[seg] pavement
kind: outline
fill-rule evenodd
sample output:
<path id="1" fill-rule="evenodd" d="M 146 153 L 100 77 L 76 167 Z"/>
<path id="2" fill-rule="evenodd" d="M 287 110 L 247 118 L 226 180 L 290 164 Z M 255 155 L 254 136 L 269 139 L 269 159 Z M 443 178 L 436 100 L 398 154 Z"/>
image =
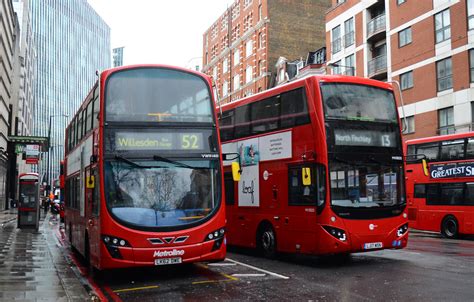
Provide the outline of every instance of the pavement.
<path id="1" fill-rule="evenodd" d="M 5 210 L 0 212 L 0 301 L 95 301 L 99 300 L 85 278 L 80 273 L 74 263 L 66 247 L 60 243 L 60 223 L 56 216 L 49 213 L 45 216 L 42 212 L 39 230 L 17 228 L 17 209 Z"/>

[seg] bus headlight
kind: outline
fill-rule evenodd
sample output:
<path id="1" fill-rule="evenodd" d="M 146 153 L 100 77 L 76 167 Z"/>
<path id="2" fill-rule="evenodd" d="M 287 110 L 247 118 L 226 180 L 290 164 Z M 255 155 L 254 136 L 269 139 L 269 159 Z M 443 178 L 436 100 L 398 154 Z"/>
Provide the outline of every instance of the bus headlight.
<path id="1" fill-rule="evenodd" d="M 404 235 L 408 230 L 408 223 L 405 224 L 398 228 L 397 232 L 397 236 L 400 237 Z"/>
<path id="2" fill-rule="evenodd" d="M 219 229 L 209 233 L 204 240 L 205 241 L 209 241 L 213 240 L 214 242 L 214 244 L 211 250 L 212 251 L 214 251 L 220 249 L 224 241 L 225 229 L 226 228 L 221 228 Z"/>
<path id="3" fill-rule="evenodd" d="M 329 226 L 323 226 L 324 229 L 331 235 L 341 241 L 344 242 L 347 240 L 346 234 L 344 230 L 337 228 Z"/>
<path id="4" fill-rule="evenodd" d="M 102 239 L 108 251 L 112 258 L 121 259 L 122 259 L 121 253 L 120 252 L 119 247 L 131 247 L 131 245 L 125 240 L 121 238 L 112 236 L 104 235 L 103 234 Z"/>

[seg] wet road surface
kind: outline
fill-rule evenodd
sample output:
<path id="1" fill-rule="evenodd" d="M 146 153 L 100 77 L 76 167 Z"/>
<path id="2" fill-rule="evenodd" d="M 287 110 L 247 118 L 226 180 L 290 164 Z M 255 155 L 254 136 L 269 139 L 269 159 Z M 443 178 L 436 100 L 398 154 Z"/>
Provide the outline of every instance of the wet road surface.
<path id="1" fill-rule="evenodd" d="M 230 249 L 227 260 L 219 263 L 207 263 L 160 267 L 156 268 L 108 271 L 92 281 L 109 301 L 199 301 L 222 300 L 241 301 L 246 300 L 261 301 L 265 300 L 290 301 L 474 301 L 474 239 L 454 240 L 447 240 L 436 234 L 411 232 L 409 246 L 406 250 L 389 250 L 353 255 L 349 258 L 312 257 L 297 255 L 286 255 L 270 260 L 258 257 L 252 250 Z"/>

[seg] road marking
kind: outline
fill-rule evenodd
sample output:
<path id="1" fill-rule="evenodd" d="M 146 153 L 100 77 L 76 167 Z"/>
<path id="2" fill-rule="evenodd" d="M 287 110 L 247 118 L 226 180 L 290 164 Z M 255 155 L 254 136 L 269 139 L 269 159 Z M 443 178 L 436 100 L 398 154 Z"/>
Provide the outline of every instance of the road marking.
<path id="1" fill-rule="evenodd" d="M 123 292 L 136 291 L 150 289 L 155 289 L 160 287 L 156 285 L 153 286 L 146 286 L 142 287 L 128 288 L 123 289 L 113 290 L 114 293 L 119 293 Z"/>
<path id="2" fill-rule="evenodd" d="M 290 277 L 285 276 L 275 273 L 262 269 L 258 268 L 254 266 L 243 263 L 229 258 L 226 258 L 226 260 L 243 266 L 259 271 L 273 276 L 276 277 L 287 280 Z"/>
<path id="3" fill-rule="evenodd" d="M 234 280 L 229 279 L 225 279 L 223 280 L 212 280 L 198 281 L 192 282 L 193 285 L 202 284 L 212 283 L 229 282 Z"/>
<path id="4" fill-rule="evenodd" d="M 234 263 L 209 263 L 208 266 L 220 266 L 218 267 L 223 266 L 236 266 L 236 264 Z"/>
<path id="5" fill-rule="evenodd" d="M 232 274 L 233 277 L 263 277 L 267 275 L 265 274 L 249 274 L 235 273 L 237 274 Z"/>

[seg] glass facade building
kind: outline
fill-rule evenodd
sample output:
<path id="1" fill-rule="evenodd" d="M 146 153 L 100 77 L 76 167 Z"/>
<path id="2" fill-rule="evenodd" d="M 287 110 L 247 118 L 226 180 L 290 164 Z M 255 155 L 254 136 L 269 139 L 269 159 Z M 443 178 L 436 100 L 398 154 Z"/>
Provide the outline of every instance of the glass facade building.
<path id="1" fill-rule="evenodd" d="M 97 79 L 96 72 L 110 67 L 111 63 L 110 28 L 88 3 L 84 0 L 30 0 L 32 28 L 37 50 L 37 76 L 34 89 L 35 103 L 35 117 L 33 135 L 47 136 L 50 130 L 51 136 L 49 155 L 44 157 L 40 169 L 40 175 L 45 176 L 48 170 L 47 166 L 49 161 L 51 176 L 42 179 L 57 180 L 59 173 L 59 162 L 64 158 L 64 136 L 66 126 L 74 115 L 79 106 Z"/>

